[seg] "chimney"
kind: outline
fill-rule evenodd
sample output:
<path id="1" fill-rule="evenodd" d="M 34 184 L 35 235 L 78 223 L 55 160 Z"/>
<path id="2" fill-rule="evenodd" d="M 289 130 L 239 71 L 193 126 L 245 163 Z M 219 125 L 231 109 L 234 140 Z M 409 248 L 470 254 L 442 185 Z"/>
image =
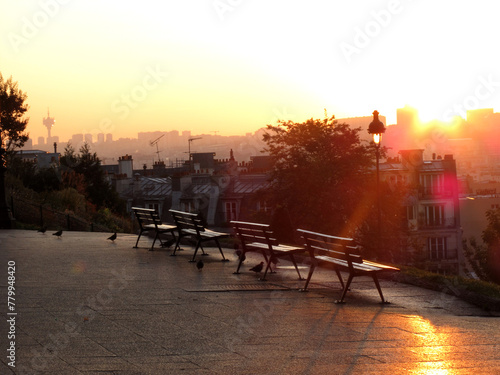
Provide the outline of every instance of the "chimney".
<path id="1" fill-rule="evenodd" d="M 57 144 L 55 141 L 53 145 L 54 147 L 54 153 L 57 153 Z"/>

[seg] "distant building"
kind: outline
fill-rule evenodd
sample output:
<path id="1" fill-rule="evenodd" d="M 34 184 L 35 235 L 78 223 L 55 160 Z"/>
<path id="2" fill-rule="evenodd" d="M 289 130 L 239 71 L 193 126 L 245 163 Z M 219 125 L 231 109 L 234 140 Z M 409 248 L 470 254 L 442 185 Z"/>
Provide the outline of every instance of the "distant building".
<path id="1" fill-rule="evenodd" d="M 21 160 L 35 164 L 39 169 L 44 168 L 58 167 L 60 164 L 60 153 L 56 152 L 50 153 L 45 151 L 39 150 L 24 150 L 24 149 L 17 152 L 16 156 L 20 158 Z"/>
<path id="2" fill-rule="evenodd" d="M 32 150 L 33 146 L 33 141 L 31 138 L 29 139 L 25 142 L 23 146 L 23 150 Z"/>
<path id="3" fill-rule="evenodd" d="M 460 199 L 460 206 L 461 222 L 463 230 L 463 239 L 469 240 L 472 236 L 475 238 L 478 244 L 482 243 L 482 234 L 488 224 L 486 213 L 489 210 L 500 209 L 500 194 L 491 194 L 471 196 Z"/>
<path id="4" fill-rule="evenodd" d="M 82 144 L 84 140 L 84 135 L 82 134 L 73 134 L 71 140 L 72 145 L 76 147 L 78 145 Z"/>
<path id="5" fill-rule="evenodd" d="M 93 139 L 92 134 L 86 133 L 88 134 L 84 134 L 84 142 L 90 145 L 93 143 Z"/>
<path id="6" fill-rule="evenodd" d="M 404 108 L 397 108 L 397 125 L 398 125 L 408 130 L 413 128 L 418 125 L 420 121 L 419 118 L 418 111 L 414 108 L 406 105 Z"/>

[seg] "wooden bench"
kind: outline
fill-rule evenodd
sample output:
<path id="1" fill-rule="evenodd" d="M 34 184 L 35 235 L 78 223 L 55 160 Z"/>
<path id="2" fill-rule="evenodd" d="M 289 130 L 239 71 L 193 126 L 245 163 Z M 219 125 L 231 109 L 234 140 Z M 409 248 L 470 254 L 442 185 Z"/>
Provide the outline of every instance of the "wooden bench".
<path id="1" fill-rule="evenodd" d="M 306 248 L 309 250 L 314 258 L 304 289 L 306 290 L 318 261 L 332 264 L 341 284 L 343 291 L 342 296 L 338 303 L 344 303 L 345 296 L 354 277 L 361 276 L 369 276 L 373 279 L 383 303 L 388 303 L 384 298 L 378 279 L 378 274 L 382 273 L 399 271 L 398 268 L 383 264 L 365 260 L 360 255 L 356 254 L 359 249 L 352 238 L 338 237 L 299 229 L 298 231 L 304 240 Z M 347 282 L 345 286 L 339 270 L 347 271 L 349 275 Z"/>
<path id="2" fill-rule="evenodd" d="M 138 243 L 141 236 L 143 232 L 150 231 L 154 231 L 155 235 L 150 251 L 154 250 L 154 245 L 157 239 L 159 239 L 162 246 L 170 246 L 169 242 L 163 243 L 160 237 L 161 234 L 168 233 L 172 235 L 174 244 L 176 240 L 175 230 L 178 228 L 174 225 L 163 224 L 158 214 L 155 210 L 151 209 L 136 207 L 132 207 L 132 210 L 134 213 L 139 225 L 140 231 L 134 248 L 137 248 Z"/>
<path id="3" fill-rule="evenodd" d="M 265 224 L 235 221 L 230 221 L 236 236 L 240 241 L 242 248 L 239 257 L 239 262 L 235 274 L 239 274 L 239 270 L 247 252 L 257 252 L 262 254 L 265 260 L 266 266 L 264 275 L 260 280 L 265 280 L 267 273 L 271 267 L 271 263 L 276 263 L 277 258 L 288 258 L 293 264 L 298 274 L 300 280 L 303 280 L 297 265 L 294 255 L 301 253 L 306 253 L 305 247 L 299 247 L 280 244 L 273 236 L 273 232 L 269 225 Z"/>
<path id="4" fill-rule="evenodd" d="M 203 255 L 209 255 L 204 252 L 202 245 L 203 242 L 214 241 L 218 247 L 223 259 L 221 261 L 229 261 L 225 257 L 218 239 L 229 237 L 229 233 L 218 232 L 207 229 L 204 225 L 201 217 L 199 214 L 191 213 L 170 209 L 169 211 L 172 215 L 175 222 L 178 234 L 176 245 L 174 251 L 171 255 L 175 256 L 180 246 L 180 242 L 183 237 L 190 236 L 196 238 L 196 246 L 193 258 L 189 261 L 194 263 L 198 249 L 201 248 Z"/>

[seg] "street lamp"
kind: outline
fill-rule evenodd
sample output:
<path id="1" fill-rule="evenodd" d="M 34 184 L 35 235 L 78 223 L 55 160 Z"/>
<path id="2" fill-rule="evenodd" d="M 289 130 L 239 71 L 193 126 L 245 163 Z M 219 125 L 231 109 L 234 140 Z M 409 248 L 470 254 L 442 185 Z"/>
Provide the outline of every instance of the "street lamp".
<path id="1" fill-rule="evenodd" d="M 375 145 L 376 153 L 376 184 L 377 206 L 377 213 L 378 217 L 377 226 L 377 232 L 378 250 L 380 249 L 381 239 L 381 218 L 380 195 L 380 187 L 379 168 L 380 150 L 380 146 L 382 135 L 386 131 L 384 124 L 378 119 L 379 112 L 375 110 L 373 113 L 373 121 L 369 124 L 368 133 L 373 135 L 373 141 Z"/>

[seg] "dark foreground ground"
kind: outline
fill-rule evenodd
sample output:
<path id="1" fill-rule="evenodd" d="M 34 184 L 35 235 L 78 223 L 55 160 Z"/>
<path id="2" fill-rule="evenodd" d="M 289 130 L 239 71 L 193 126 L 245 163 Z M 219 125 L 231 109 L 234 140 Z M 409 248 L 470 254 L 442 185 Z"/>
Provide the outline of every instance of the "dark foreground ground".
<path id="1" fill-rule="evenodd" d="M 168 250 L 148 251 L 149 238 L 142 239 L 138 249 L 132 249 L 137 236 L 120 234 L 114 243 L 106 240 L 108 233 L 64 232 L 61 238 L 32 231 L 0 230 L 0 374 L 366 374 L 500 374 L 500 319 L 449 295 L 391 281 L 382 281 L 382 288 L 391 305 L 382 305 L 371 279 L 355 280 L 344 305 L 334 304 L 342 291 L 332 271 L 317 270 L 307 293 L 297 291 L 303 284 L 286 262 L 281 262 L 277 273 L 268 276 L 267 281 L 259 281 L 249 268 L 260 261 L 257 257 L 246 260 L 240 275 L 233 275 L 237 262 L 232 249 L 224 251 L 231 261 L 223 263 L 217 249 L 208 248 L 201 272 L 190 262 L 193 249 L 187 246 L 173 258 Z M 8 299 L 9 284 L 14 294 Z"/>

